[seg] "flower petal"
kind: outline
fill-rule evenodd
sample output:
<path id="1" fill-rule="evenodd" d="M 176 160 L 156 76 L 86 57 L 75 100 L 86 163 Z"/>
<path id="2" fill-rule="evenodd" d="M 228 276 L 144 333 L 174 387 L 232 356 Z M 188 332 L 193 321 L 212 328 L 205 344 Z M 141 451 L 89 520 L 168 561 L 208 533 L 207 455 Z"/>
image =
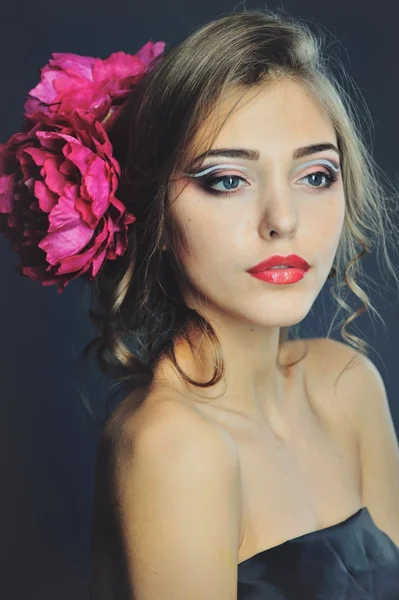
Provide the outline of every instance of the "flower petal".
<path id="1" fill-rule="evenodd" d="M 78 253 L 89 243 L 93 236 L 93 231 L 81 218 L 80 214 L 75 207 L 75 200 L 70 190 L 66 190 L 67 194 L 59 199 L 57 206 L 53 208 L 49 216 L 50 225 L 48 233 L 39 244 L 39 247 L 47 253 L 47 261 L 52 265 L 56 264 L 67 257 Z"/>

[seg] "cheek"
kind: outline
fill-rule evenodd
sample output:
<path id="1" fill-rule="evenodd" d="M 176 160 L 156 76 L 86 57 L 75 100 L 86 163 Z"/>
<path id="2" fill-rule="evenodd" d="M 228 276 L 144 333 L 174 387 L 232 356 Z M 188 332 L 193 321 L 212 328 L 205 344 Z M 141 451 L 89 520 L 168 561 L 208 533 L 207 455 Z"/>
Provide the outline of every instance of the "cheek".
<path id="1" fill-rule="evenodd" d="M 337 245 L 341 236 L 345 215 L 345 200 L 342 194 L 338 197 L 335 197 L 320 206 L 319 210 L 313 212 L 312 218 L 308 220 L 312 223 L 312 228 L 311 237 L 320 244 L 320 248 L 325 248 L 330 246 L 334 249 Z"/>
<path id="2" fill-rule="evenodd" d="M 197 225 L 190 228 L 186 227 L 186 246 L 188 250 L 185 254 L 191 263 L 200 264 L 209 268 L 218 264 L 223 263 L 223 259 L 230 256 L 237 244 L 235 239 L 237 235 L 233 233 L 230 225 L 226 223 L 212 222 L 208 219 L 205 223 L 201 224 L 197 223 Z"/>
<path id="3" fill-rule="evenodd" d="M 184 225 L 181 229 L 183 237 L 180 258 L 187 274 L 197 279 L 204 275 L 211 278 L 223 279 L 223 275 L 226 271 L 226 266 L 235 267 L 231 263 L 231 258 L 235 256 L 235 261 L 239 260 L 240 246 L 245 237 L 237 219 L 226 217 L 226 214 L 222 215 L 205 215 L 203 211 L 199 214 L 194 215 L 192 211 L 190 216 L 179 215 Z"/>

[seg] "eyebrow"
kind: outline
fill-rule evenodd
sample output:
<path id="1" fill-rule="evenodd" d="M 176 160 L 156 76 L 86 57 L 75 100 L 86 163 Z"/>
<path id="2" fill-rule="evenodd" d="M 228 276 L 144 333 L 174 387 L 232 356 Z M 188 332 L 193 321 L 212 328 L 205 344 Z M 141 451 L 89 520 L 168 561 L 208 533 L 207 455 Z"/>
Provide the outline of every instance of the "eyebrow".
<path id="1" fill-rule="evenodd" d="M 254 161 L 258 160 L 260 156 L 260 152 L 258 150 L 242 148 L 222 148 L 218 149 L 212 149 L 199 155 L 199 156 L 194 159 L 193 164 L 196 164 L 205 158 L 209 157 L 220 156 L 232 158 L 241 158 Z M 321 152 L 327 150 L 334 150 L 340 157 L 340 153 L 337 147 L 331 143 L 319 143 L 301 147 L 294 150 L 292 156 L 294 161 L 309 155 Z"/>

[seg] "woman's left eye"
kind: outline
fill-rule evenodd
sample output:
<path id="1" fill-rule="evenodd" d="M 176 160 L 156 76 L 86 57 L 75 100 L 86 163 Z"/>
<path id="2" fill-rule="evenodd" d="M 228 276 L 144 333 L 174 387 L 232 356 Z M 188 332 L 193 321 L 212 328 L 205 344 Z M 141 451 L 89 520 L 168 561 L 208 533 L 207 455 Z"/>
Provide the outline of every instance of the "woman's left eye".
<path id="1" fill-rule="evenodd" d="M 301 178 L 299 181 L 305 180 L 309 178 L 313 178 L 313 183 L 310 183 L 310 187 L 314 187 L 314 188 L 323 190 L 327 189 L 337 180 L 337 176 L 334 172 L 330 171 L 328 173 L 324 171 L 316 171 L 318 172 L 313 172 Z M 326 183 L 317 186 L 317 182 L 318 182 L 324 178 Z M 312 184 L 316 183 L 316 185 Z"/>

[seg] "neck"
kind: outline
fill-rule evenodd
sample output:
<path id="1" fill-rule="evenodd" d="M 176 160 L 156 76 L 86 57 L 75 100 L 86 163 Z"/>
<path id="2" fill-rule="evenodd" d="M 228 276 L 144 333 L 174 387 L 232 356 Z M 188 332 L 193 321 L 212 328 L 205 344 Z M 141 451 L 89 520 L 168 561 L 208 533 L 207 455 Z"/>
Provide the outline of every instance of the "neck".
<path id="1" fill-rule="evenodd" d="M 287 383 L 292 371 L 281 366 L 290 360 L 290 342 L 280 343 L 280 328 L 259 329 L 248 323 L 237 323 L 235 328 L 229 324 L 221 325 L 219 321 L 217 326 L 211 322 L 221 343 L 222 356 L 225 364 L 225 372 L 217 383 L 207 388 L 200 388 L 185 382 L 169 359 L 163 359 L 159 364 L 154 375 L 155 385 L 169 386 L 180 393 L 186 399 L 212 401 L 212 405 L 242 414 L 251 419 L 261 419 L 268 421 L 270 415 L 283 408 Z M 205 342 L 203 334 L 192 331 L 189 336 L 193 348 L 183 339 L 175 341 L 175 354 L 177 363 L 186 375 L 196 381 L 201 382 L 209 381 L 214 373 L 214 354 Z"/>

